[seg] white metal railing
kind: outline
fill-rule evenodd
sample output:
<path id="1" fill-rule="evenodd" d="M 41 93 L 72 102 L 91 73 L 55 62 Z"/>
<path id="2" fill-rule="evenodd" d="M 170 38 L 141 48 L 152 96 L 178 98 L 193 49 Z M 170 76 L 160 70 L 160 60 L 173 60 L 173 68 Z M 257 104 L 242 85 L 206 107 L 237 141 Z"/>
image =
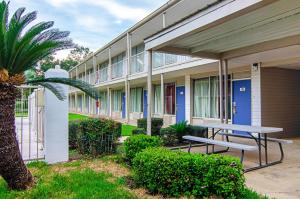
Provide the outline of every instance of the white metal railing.
<path id="1" fill-rule="evenodd" d="M 193 58 L 189 56 L 185 56 L 179 55 L 169 54 L 157 52 L 156 51 L 153 55 L 153 68 L 158 68 L 169 65 L 177 63 L 183 63 L 192 59 Z"/>
<path id="2" fill-rule="evenodd" d="M 112 71 L 111 76 L 112 74 L 112 79 L 119 78 L 123 76 L 127 65 L 126 62 L 127 64 L 127 59 L 123 59 L 122 61 L 112 64 Z"/>
<path id="3" fill-rule="evenodd" d="M 140 53 L 135 55 L 131 57 L 131 62 L 130 73 L 132 74 L 139 73 L 144 71 L 144 59 L 145 53 L 143 52 Z"/>
<path id="4" fill-rule="evenodd" d="M 103 67 L 105 68 L 101 68 L 98 72 L 99 78 L 99 82 L 104 82 L 108 80 L 108 67 Z"/>

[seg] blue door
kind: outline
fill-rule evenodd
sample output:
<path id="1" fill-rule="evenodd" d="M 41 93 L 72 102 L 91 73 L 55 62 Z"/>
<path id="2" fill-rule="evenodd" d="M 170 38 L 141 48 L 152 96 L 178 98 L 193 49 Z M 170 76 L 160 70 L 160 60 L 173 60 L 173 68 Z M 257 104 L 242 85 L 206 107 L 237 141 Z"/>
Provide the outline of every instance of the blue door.
<path id="1" fill-rule="evenodd" d="M 233 124 L 250 125 L 251 125 L 251 80 L 239 80 L 237 81 L 233 81 L 233 91 L 232 108 L 233 120 Z M 247 133 L 243 132 L 236 131 L 233 133 L 248 135 Z"/>
<path id="2" fill-rule="evenodd" d="M 183 122 L 185 121 L 185 87 L 183 86 L 179 86 L 181 87 L 176 87 L 176 123 Z"/>
<path id="3" fill-rule="evenodd" d="M 147 90 L 144 90 L 143 99 L 143 117 L 146 118 L 147 118 L 147 100 L 148 102 L 147 95 Z"/>
<path id="4" fill-rule="evenodd" d="M 122 118 L 126 118 L 126 100 L 125 93 L 122 93 Z"/>

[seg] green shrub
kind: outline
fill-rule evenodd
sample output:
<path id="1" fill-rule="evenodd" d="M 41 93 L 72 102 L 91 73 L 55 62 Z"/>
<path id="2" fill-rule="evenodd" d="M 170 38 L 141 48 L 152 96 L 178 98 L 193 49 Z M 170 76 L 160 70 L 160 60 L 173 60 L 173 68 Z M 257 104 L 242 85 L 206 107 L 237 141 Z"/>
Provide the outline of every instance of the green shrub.
<path id="1" fill-rule="evenodd" d="M 187 130 L 187 134 L 190 135 L 200 137 L 207 137 L 208 129 L 209 128 L 198 126 L 196 126 L 188 125 Z"/>
<path id="2" fill-rule="evenodd" d="M 80 121 L 79 130 L 77 137 L 77 141 L 79 152 L 83 154 L 88 154 L 97 155 L 105 153 L 110 153 L 115 152 L 117 140 L 121 135 L 121 123 L 106 119 L 94 119 L 90 118 L 92 119 L 87 119 Z"/>
<path id="3" fill-rule="evenodd" d="M 187 134 L 188 124 L 187 126 L 187 121 L 183 121 L 185 122 L 180 122 L 170 126 L 172 127 L 172 128 L 176 130 L 177 137 L 180 143 L 181 141 L 182 143 L 182 136 L 186 135 Z"/>
<path id="4" fill-rule="evenodd" d="M 160 133 L 161 138 L 163 142 L 164 146 L 176 146 L 179 142 L 176 130 L 172 127 L 169 127 L 165 128 L 161 128 Z"/>
<path id="5" fill-rule="evenodd" d="M 163 124 L 163 119 L 161 118 L 152 118 L 151 121 L 151 135 L 156 136 L 160 135 L 160 129 L 162 128 Z M 138 119 L 137 124 L 138 128 L 143 128 L 146 132 L 147 128 L 147 119 L 145 118 L 141 118 L 143 119 Z"/>
<path id="6" fill-rule="evenodd" d="M 74 121 L 70 121 L 69 124 L 69 147 L 70 149 L 74 149 L 77 148 L 77 137 L 79 133 L 80 121 L 78 120 Z"/>
<path id="7" fill-rule="evenodd" d="M 124 142 L 125 152 L 126 159 L 131 163 L 132 159 L 136 156 L 136 154 L 147 148 L 152 147 L 157 147 L 162 146 L 162 142 L 160 138 L 155 136 L 142 135 L 142 134 L 140 135 L 135 135 L 130 137 Z"/>
<path id="8" fill-rule="evenodd" d="M 132 129 L 132 133 L 133 135 L 144 134 L 146 135 L 147 134 L 145 129 L 143 128 L 137 128 L 133 130 Z"/>
<path id="9" fill-rule="evenodd" d="M 134 180 L 138 185 L 146 187 L 153 194 L 159 193 L 165 196 L 174 196 L 178 197 L 183 195 L 192 196 L 192 195 L 197 198 L 208 197 L 214 195 L 221 196 L 225 198 L 238 198 L 242 191 L 243 193 L 245 180 L 243 174 L 243 168 L 239 160 L 236 158 L 228 156 L 214 155 L 207 155 L 191 154 L 184 152 L 176 152 L 162 148 L 149 148 L 137 154 L 133 161 Z"/>

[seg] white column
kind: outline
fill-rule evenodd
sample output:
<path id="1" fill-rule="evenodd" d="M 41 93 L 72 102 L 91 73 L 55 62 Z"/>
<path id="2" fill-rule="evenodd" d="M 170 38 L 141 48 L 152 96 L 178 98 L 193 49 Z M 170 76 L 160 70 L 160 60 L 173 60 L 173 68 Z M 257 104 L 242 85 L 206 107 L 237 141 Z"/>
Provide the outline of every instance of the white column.
<path id="1" fill-rule="evenodd" d="M 99 82 L 97 81 L 99 78 L 99 74 L 97 72 L 97 68 L 96 57 L 94 54 L 93 59 L 93 69 L 94 73 L 93 71 L 94 76 L 94 80 L 93 84 L 97 84 Z"/>
<path id="2" fill-rule="evenodd" d="M 164 107 L 164 103 L 165 105 L 164 100 L 165 100 L 164 95 L 164 76 L 165 75 L 161 74 L 161 108 L 162 106 L 161 115 L 163 118 L 165 110 Z"/>
<path id="3" fill-rule="evenodd" d="M 127 66 L 125 75 L 127 75 L 131 74 L 131 52 L 132 54 L 131 45 L 131 34 L 129 33 L 127 33 Z"/>
<path id="4" fill-rule="evenodd" d="M 224 121 L 227 125 L 228 121 L 228 61 L 226 58 L 224 61 L 224 113 L 225 111 Z"/>
<path id="5" fill-rule="evenodd" d="M 75 109 L 76 111 L 74 112 L 78 112 L 78 97 L 76 89 L 75 92 Z M 78 67 L 76 67 L 75 72 L 75 79 L 78 79 Z"/>
<path id="6" fill-rule="evenodd" d="M 83 95 L 83 103 L 84 107 L 83 111 L 85 114 L 89 114 L 87 106 L 86 94 L 84 92 Z M 87 65 L 86 62 L 84 66 L 85 70 L 84 72 L 85 78 L 85 82 L 88 82 L 87 73 Z"/>
<path id="7" fill-rule="evenodd" d="M 112 115 L 112 95 L 111 90 L 108 86 L 107 90 L 108 102 L 108 115 L 111 119 Z"/>
<path id="8" fill-rule="evenodd" d="M 50 91 L 47 88 L 45 91 L 45 111 L 44 115 L 45 119 L 44 130 L 45 128 L 44 134 L 45 133 L 44 137 L 45 143 L 45 161 L 48 163 L 52 163 L 63 162 L 68 161 L 69 157 L 68 131 L 68 98 L 62 101 L 61 101 Z M 49 69 L 45 74 L 46 78 L 57 77 L 61 77 L 68 78 L 68 72 L 64 70 L 60 69 L 60 67 L 56 67 L 55 69 Z M 68 94 L 68 86 L 64 85 L 60 85 L 64 92 L 67 97 Z"/>
<path id="9" fill-rule="evenodd" d="M 251 67 L 251 99 L 251 121 L 252 125 L 254 125 L 261 126 L 262 122 L 261 124 L 261 63 L 256 63 L 258 64 L 253 64 Z"/>
<path id="10" fill-rule="evenodd" d="M 109 58 L 108 73 L 108 80 L 111 80 L 112 78 L 112 64 L 111 53 L 111 49 L 109 46 L 108 50 Z"/>
<path id="11" fill-rule="evenodd" d="M 223 92 L 223 87 L 224 89 L 223 84 L 223 60 L 219 60 L 219 94 L 220 98 L 219 96 L 220 104 L 220 120 L 222 124 L 224 121 L 223 113 L 224 107 Z"/>
<path id="12" fill-rule="evenodd" d="M 185 75 L 185 118 L 189 125 L 191 122 L 191 79 L 190 75 Z"/>
<path id="13" fill-rule="evenodd" d="M 148 101 L 147 108 L 148 112 L 147 113 L 147 134 L 150 135 L 151 135 L 151 127 L 152 109 L 152 50 L 149 50 L 148 53 L 148 61 L 147 65 L 148 71 L 147 85 L 148 89 L 148 94 L 147 99 L 148 97 L 147 103 Z"/>
<path id="14" fill-rule="evenodd" d="M 126 122 L 129 123 L 130 119 L 130 81 L 126 80 L 128 81 L 125 81 L 125 109 L 126 107 L 125 112 Z"/>

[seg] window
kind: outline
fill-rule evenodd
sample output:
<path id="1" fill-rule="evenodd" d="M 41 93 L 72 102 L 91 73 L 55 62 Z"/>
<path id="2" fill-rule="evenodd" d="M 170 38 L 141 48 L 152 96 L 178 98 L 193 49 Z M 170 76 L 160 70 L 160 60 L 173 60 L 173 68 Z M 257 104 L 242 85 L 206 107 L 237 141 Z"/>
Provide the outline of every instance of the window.
<path id="1" fill-rule="evenodd" d="M 99 80 L 100 82 L 107 81 L 108 77 L 108 67 L 109 63 L 107 60 L 106 62 L 99 64 Z"/>
<path id="2" fill-rule="evenodd" d="M 166 114 L 175 115 L 175 84 L 173 83 L 169 84 L 166 84 L 165 87 L 165 112 Z"/>
<path id="3" fill-rule="evenodd" d="M 112 108 L 114 112 L 121 112 L 122 110 L 122 91 L 118 90 L 116 91 L 112 91 L 112 92 L 113 107 Z"/>
<path id="4" fill-rule="evenodd" d="M 155 85 L 154 88 L 154 113 L 157 114 L 161 114 L 162 112 L 161 93 L 161 85 Z"/>
<path id="5" fill-rule="evenodd" d="M 163 66 L 164 64 L 164 54 L 159 52 L 153 52 L 153 56 L 152 54 L 153 60 L 153 68 L 158 68 Z"/>
<path id="6" fill-rule="evenodd" d="M 132 88 L 130 91 L 130 104 L 131 112 L 142 112 L 142 104 L 143 98 L 142 100 L 143 94 L 142 96 L 143 90 L 142 88 Z"/>
<path id="7" fill-rule="evenodd" d="M 219 108 L 220 108 L 219 101 L 219 78 L 215 76 L 206 78 L 199 79 L 194 81 L 194 117 L 209 118 L 218 118 L 220 117 Z M 230 118 L 231 112 L 230 114 L 231 100 L 231 84 L 230 75 L 228 78 L 228 97 L 227 95 L 228 102 L 227 107 L 228 105 L 228 118 Z"/>

